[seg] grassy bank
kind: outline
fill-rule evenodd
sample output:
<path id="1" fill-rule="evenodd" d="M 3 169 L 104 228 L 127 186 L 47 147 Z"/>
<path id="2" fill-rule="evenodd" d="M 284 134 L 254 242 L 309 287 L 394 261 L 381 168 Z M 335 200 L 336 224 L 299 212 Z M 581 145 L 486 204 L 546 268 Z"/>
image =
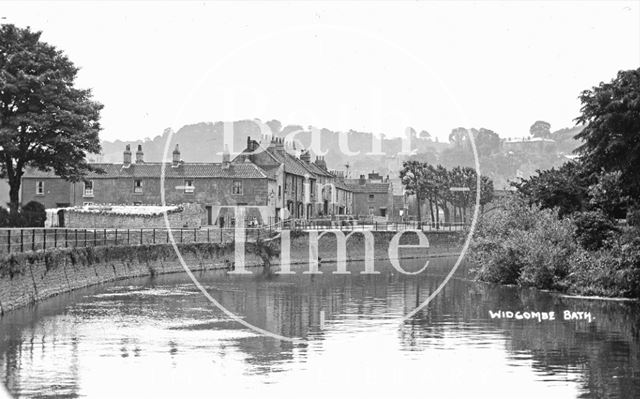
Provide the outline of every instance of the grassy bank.
<path id="1" fill-rule="evenodd" d="M 640 238 L 637 229 L 627 227 L 610 234 L 597 249 L 585 244 L 584 235 L 571 217 L 558 218 L 557 211 L 530 206 L 515 195 L 482 217 L 472 243 L 469 257 L 475 277 L 481 281 L 549 289 L 572 294 L 614 297 L 640 298 Z"/>

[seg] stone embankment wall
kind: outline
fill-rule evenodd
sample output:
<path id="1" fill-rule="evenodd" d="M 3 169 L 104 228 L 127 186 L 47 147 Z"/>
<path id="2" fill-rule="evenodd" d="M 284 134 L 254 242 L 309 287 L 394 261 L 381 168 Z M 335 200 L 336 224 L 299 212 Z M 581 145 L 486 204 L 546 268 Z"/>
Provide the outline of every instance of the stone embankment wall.
<path id="1" fill-rule="evenodd" d="M 152 245 L 75 248 L 67 248 L 44 252 L 30 252 L 13 254 L 0 260 L 0 314 L 41 300 L 49 297 L 76 289 L 120 279 L 184 271 L 171 244 Z M 234 244 L 199 243 L 177 244 L 182 256 L 191 271 L 228 268 L 235 262 Z M 458 253 L 461 236 L 454 234 L 428 235 L 431 245 L 431 249 L 410 249 L 400 251 L 400 258 L 418 258 L 432 256 L 454 255 Z M 309 256 L 308 236 L 303 234 L 292 239 L 290 249 L 292 263 L 307 263 Z M 318 255 L 324 262 L 336 261 L 336 240 L 334 235 L 328 234 L 319 240 Z M 365 260 L 364 240 L 362 234 L 355 234 L 348 240 L 347 261 Z M 375 244 L 374 259 L 388 260 L 388 244 L 394 234 L 386 232 L 374 232 Z M 247 267 L 262 266 L 262 261 L 252 253 L 252 243 L 246 243 L 245 262 Z M 418 241 L 414 235 L 406 234 L 399 244 L 414 244 Z M 277 267 L 279 259 L 272 259 L 273 265 Z"/>

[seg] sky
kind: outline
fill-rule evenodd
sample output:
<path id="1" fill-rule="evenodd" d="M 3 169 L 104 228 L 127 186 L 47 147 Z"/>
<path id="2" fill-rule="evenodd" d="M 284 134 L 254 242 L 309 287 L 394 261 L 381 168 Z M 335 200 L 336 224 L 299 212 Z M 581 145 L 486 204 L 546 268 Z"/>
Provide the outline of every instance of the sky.
<path id="1" fill-rule="evenodd" d="M 62 49 L 80 69 L 76 86 L 93 90 L 94 98 L 103 104 L 101 137 L 106 140 L 133 140 L 160 135 L 166 127 L 176 129 L 191 123 L 257 118 L 342 131 L 351 129 L 400 136 L 409 125 L 444 140 L 455 126 L 493 129 L 503 137 L 524 137 L 535 120 L 551 122 L 552 130 L 572 126 L 580 110 L 579 92 L 615 77 L 618 70 L 640 68 L 640 2 L 534 2 L 356 2 L 352 3 L 194 2 L 141 2 L 0 2 L 0 21 L 43 31 L 42 39 Z"/>

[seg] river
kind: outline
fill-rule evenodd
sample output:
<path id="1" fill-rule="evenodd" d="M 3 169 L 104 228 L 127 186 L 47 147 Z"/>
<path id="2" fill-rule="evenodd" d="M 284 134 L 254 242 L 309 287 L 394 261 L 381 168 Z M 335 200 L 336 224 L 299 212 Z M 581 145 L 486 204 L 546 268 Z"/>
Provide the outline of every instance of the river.
<path id="1" fill-rule="evenodd" d="M 296 343 L 264 337 L 225 316 L 198 291 L 185 273 L 118 281 L 54 297 L 30 308 L 11 312 L 0 320 L 0 375 L 8 391 L 16 397 L 185 397 L 379 397 L 439 397 L 631 398 L 640 396 L 640 307 L 634 302 L 576 299 L 539 291 L 489 285 L 467 280 L 464 266 L 425 309 L 403 324 L 399 320 L 437 288 L 456 259 L 432 259 L 426 273 L 416 276 L 402 275 L 387 265 L 375 264 L 380 275 L 360 275 L 363 264 L 349 264 L 352 275 L 332 275 L 334 265 L 323 264 L 323 275 L 297 274 L 285 276 L 264 275 L 228 276 L 224 270 L 195 273 L 201 283 L 214 298 L 252 324 L 284 336 L 304 339 Z M 554 320 L 490 318 L 489 311 L 554 312 Z M 590 313 L 592 320 L 564 320 L 564 311 Z"/>

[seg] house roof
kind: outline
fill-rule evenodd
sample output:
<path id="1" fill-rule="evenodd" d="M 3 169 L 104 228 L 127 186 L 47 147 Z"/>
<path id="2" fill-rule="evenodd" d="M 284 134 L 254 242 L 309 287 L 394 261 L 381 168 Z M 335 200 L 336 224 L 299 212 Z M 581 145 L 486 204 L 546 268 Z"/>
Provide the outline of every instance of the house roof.
<path id="1" fill-rule="evenodd" d="M 230 164 L 230 168 L 223 168 L 222 163 L 183 163 L 177 167 L 173 167 L 171 163 L 165 163 L 165 178 L 231 178 L 250 179 L 273 178 L 258 166 L 249 162 L 244 163 Z M 120 178 L 161 178 L 162 163 L 132 163 L 129 167 L 125 167 L 121 164 L 103 164 L 92 164 L 92 166 L 103 169 L 106 173 L 100 174 L 93 172 L 88 174 L 86 178 L 97 179 Z M 35 169 L 30 169 L 25 172 L 24 178 L 54 178 L 58 176 L 52 171 L 43 171 Z"/>
<path id="2" fill-rule="evenodd" d="M 318 175 L 328 177 L 333 177 L 333 175 L 311 162 L 306 162 L 296 157 L 285 150 L 283 151 L 277 151 L 273 146 L 266 146 L 256 141 L 253 142 L 259 146 L 264 152 L 268 154 L 277 162 L 284 165 L 284 172 L 300 176 L 313 175 Z"/>
<path id="3" fill-rule="evenodd" d="M 361 185 L 359 179 L 348 179 L 344 181 L 349 190 L 353 191 L 355 193 L 389 193 L 391 183 L 387 182 L 374 182 L 376 183 L 368 182 L 364 182 L 366 183 Z"/>

